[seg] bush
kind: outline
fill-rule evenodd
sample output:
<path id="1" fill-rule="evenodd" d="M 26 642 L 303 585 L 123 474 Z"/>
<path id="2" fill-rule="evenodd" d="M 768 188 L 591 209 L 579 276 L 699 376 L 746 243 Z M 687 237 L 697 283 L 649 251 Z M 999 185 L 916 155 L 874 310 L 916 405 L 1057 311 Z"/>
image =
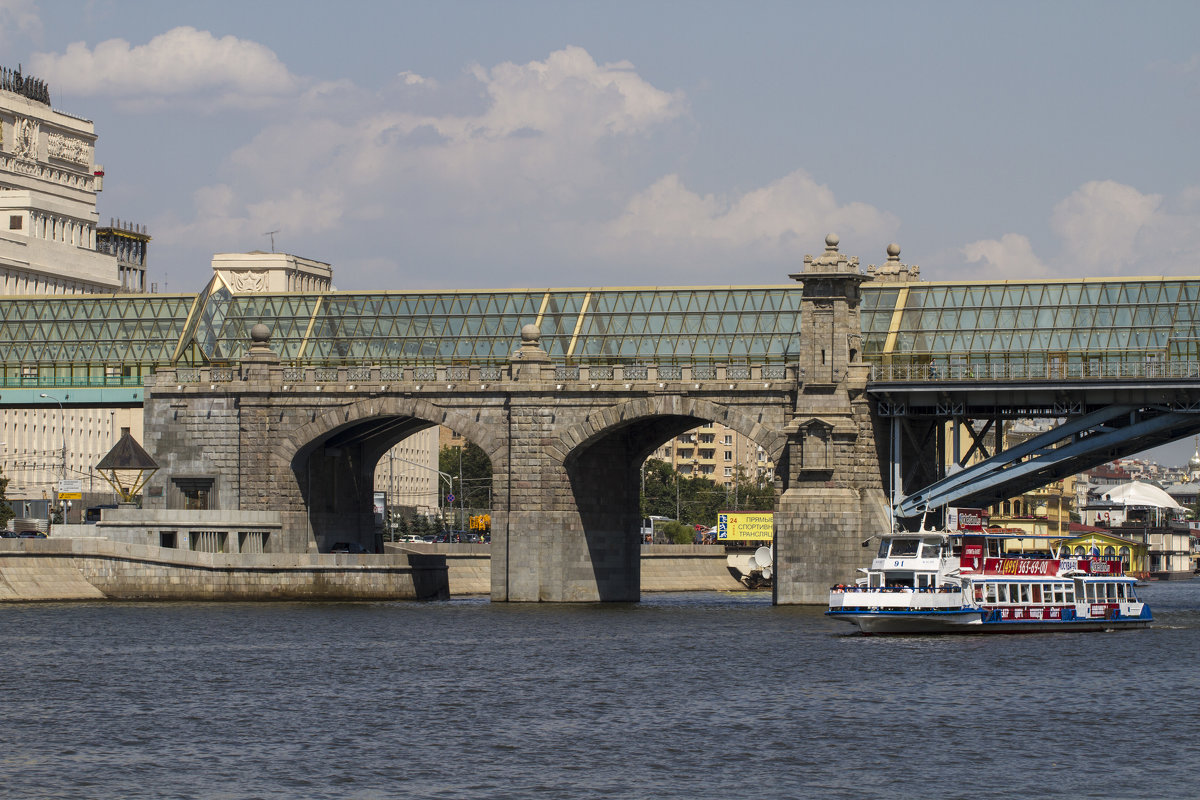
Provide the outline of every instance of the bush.
<path id="1" fill-rule="evenodd" d="M 666 536 L 671 543 L 676 544 L 692 544 L 694 541 L 695 531 L 693 527 L 677 521 L 672 521 L 662 524 L 658 530 Z"/>

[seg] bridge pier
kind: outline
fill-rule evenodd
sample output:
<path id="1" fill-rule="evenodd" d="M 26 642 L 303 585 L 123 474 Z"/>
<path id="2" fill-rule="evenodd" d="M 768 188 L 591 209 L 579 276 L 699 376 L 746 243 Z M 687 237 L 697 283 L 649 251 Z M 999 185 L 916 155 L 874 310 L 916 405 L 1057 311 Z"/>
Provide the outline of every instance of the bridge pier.
<path id="1" fill-rule="evenodd" d="M 829 235 L 823 255 L 805 258 L 803 271 L 790 277 L 803 282 L 802 339 L 807 345 L 800 355 L 800 384 L 792 420 L 787 426 L 786 479 L 776 512 L 774 603 L 779 604 L 825 604 L 830 585 L 851 581 L 872 554 L 861 545 L 890 530 L 880 471 L 876 432 L 865 391 L 869 368 L 861 360 L 860 284 L 868 278 L 858 271 L 858 260 L 838 253 L 838 237 Z"/>

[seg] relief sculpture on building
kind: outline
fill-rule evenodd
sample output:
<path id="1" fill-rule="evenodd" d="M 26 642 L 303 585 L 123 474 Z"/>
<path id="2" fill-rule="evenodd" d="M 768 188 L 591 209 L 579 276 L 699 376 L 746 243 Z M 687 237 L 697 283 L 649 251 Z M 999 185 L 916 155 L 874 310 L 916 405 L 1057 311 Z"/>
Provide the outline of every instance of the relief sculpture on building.
<path id="1" fill-rule="evenodd" d="M 75 163 L 85 167 L 89 165 L 91 160 L 90 145 L 84 140 L 54 132 L 50 132 L 47 137 L 47 151 L 49 156 Z"/>
<path id="2" fill-rule="evenodd" d="M 14 126 L 14 134 L 13 155 L 35 161 L 37 157 L 37 148 L 38 126 L 34 120 L 17 117 Z"/>
<path id="3" fill-rule="evenodd" d="M 230 280 L 231 289 L 236 293 L 242 293 L 265 292 L 267 289 L 267 276 L 264 272 L 246 271 L 244 272 L 234 272 L 230 273 L 231 282 Z"/>

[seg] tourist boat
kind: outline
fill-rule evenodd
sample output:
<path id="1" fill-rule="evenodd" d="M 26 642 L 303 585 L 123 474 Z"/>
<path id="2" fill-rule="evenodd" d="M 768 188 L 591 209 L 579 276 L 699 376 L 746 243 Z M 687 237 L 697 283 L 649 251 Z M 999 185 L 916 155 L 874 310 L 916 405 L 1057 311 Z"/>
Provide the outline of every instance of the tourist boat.
<path id="1" fill-rule="evenodd" d="M 1136 597 L 1136 578 L 1125 574 L 1123 562 L 1115 558 L 1075 557 L 1057 553 L 1042 555 L 1010 554 L 1003 551 L 1004 535 L 924 531 L 883 536 L 876 557 L 855 584 L 834 586 L 830 591 L 828 616 L 851 623 L 867 634 L 1082 631 L 1145 627 L 1152 621 L 1150 608 Z"/>

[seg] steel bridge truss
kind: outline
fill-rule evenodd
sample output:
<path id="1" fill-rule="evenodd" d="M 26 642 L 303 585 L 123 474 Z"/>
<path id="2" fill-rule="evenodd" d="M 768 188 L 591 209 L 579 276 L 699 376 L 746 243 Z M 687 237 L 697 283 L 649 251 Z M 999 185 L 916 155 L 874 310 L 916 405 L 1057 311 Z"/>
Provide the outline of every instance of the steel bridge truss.
<path id="1" fill-rule="evenodd" d="M 1144 387 L 1142 392 L 1077 391 L 1052 399 L 981 384 L 966 392 L 931 399 L 927 390 L 878 384 L 868 389 L 875 400 L 876 412 L 889 426 L 887 485 L 896 518 L 916 519 L 947 506 L 986 507 L 1095 466 L 1200 433 L 1200 386 Z M 1006 447 L 1006 423 L 1029 418 L 1056 419 L 1054 427 Z"/>

